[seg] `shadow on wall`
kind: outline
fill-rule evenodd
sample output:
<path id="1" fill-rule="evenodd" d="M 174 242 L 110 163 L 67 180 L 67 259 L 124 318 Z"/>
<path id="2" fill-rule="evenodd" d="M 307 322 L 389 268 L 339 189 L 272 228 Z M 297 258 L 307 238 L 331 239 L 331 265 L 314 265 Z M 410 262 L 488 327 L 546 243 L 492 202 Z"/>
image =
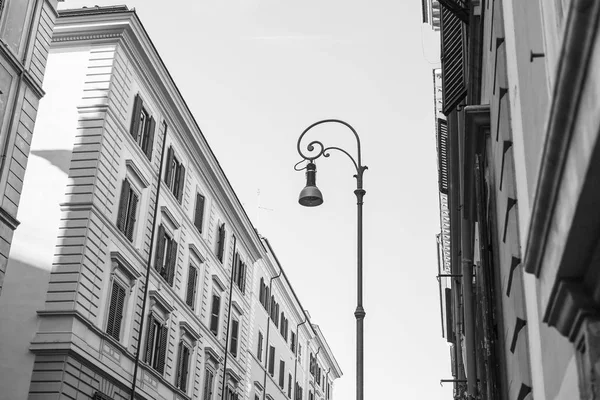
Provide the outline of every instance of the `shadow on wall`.
<path id="1" fill-rule="evenodd" d="M 46 160 L 66 174 L 68 177 L 68 173 L 71 160 L 72 151 L 66 150 L 56 149 L 58 150 L 32 150 L 30 153 Z"/>

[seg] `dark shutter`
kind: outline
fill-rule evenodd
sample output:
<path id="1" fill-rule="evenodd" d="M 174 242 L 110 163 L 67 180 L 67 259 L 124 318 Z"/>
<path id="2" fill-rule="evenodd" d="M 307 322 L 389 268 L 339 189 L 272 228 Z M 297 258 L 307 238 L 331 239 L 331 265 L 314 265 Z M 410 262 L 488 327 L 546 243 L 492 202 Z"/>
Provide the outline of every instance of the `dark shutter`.
<path id="1" fill-rule="evenodd" d="M 205 198 L 199 193 L 197 193 L 196 200 L 194 219 L 194 224 L 200 233 L 202 232 L 203 219 L 204 209 Z"/>
<path id="2" fill-rule="evenodd" d="M 160 328 L 160 346 L 158 352 L 158 357 L 157 372 L 164 373 L 165 362 L 166 356 L 167 341 L 168 335 L 168 329 L 165 325 Z"/>
<path id="3" fill-rule="evenodd" d="M 148 159 L 151 160 L 153 148 L 154 136 L 156 124 L 156 122 L 153 117 L 150 117 L 149 125 L 148 126 L 146 136 L 147 134 L 147 138 L 145 149 L 143 149 Z"/>
<path id="4" fill-rule="evenodd" d="M 166 162 L 165 171 L 164 181 L 166 185 L 170 187 L 171 181 L 171 171 L 174 154 L 173 153 L 173 149 L 171 145 L 168 149 Z"/>
<path id="5" fill-rule="evenodd" d="M 282 389 L 284 387 L 285 379 L 285 362 L 282 360 L 280 360 L 279 375 L 279 385 Z"/>
<path id="6" fill-rule="evenodd" d="M 162 269 L 163 265 L 164 259 L 165 230 L 162 224 L 159 226 L 156 245 L 155 262 L 155 269 L 160 273 Z"/>
<path id="7" fill-rule="evenodd" d="M 121 232 L 125 232 L 126 221 L 129 196 L 130 192 L 130 184 L 127 179 L 123 180 L 122 188 L 119 205 L 117 220 L 117 227 Z"/>
<path id="8" fill-rule="evenodd" d="M 132 117 L 130 129 L 130 133 L 134 140 L 138 140 L 138 132 L 139 128 L 141 111 L 143 106 L 143 102 L 140 95 L 138 93 L 134 100 L 134 104 Z"/>
<path id="9" fill-rule="evenodd" d="M 138 201 L 138 195 L 131 191 L 129 199 L 129 207 L 127 215 L 126 232 L 126 237 L 131 241 L 133 241 L 133 236 L 136 218 L 137 207 Z"/>
<path id="10" fill-rule="evenodd" d="M 216 295 L 213 295 L 212 303 L 211 316 L 210 329 L 216 336 L 218 333 L 219 314 L 220 308 L 220 297 Z"/>
<path id="11" fill-rule="evenodd" d="M 289 374 L 288 375 L 288 387 L 287 394 L 288 398 L 291 398 L 292 384 L 292 377 L 291 373 Z"/>
<path id="12" fill-rule="evenodd" d="M 154 318 L 151 314 L 148 318 L 148 327 L 146 344 L 145 361 L 145 362 L 150 363 L 151 363 L 152 359 L 152 355 L 153 347 L 152 349 L 154 338 Z"/>
<path id="13" fill-rule="evenodd" d="M 447 115 L 452 111 L 467 94 L 466 79 L 466 42 L 465 44 L 466 35 L 465 26 L 462 20 L 446 7 L 441 7 L 441 47 L 443 112 Z"/>
<path id="14" fill-rule="evenodd" d="M 262 351 L 263 337 L 262 332 L 259 332 L 258 337 L 257 356 L 258 360 L 262 361 Z"/>
<path id="15" fill-rule="evenodd" d="M 187 388 L 187 382 L 189 367 L 190 350 L 187 346 L 183 346 L 183 359 L 182 364 L 183 370 L 181 374 L 181 385 L 180 387 L 184 392 Z"/>
<path id="16" fill-rule="evenodd" d="M 174 273 L 176 268 L 177 252 L 177 244 L 174 239 L 169 240 L 171 244 L 169 247 L 170 251 L 169 252 L 168 269 L 166 281 L 172 286 L 173 285 Z"/>
<path id="17" fill-rule="evenodd" d="M 437 121 L 438 159 L 438 171 L 439 175 L 438 179 L 439 187 L 439 191 L 444 194 L 448 194 L 449 176 L 449 171 L 448 167 L 449 159 L 449 143 L 447 121 L 440 118 Z"/>
<path id="18" fill-rule="evenodd" d="M 234 283 L 238 284 L 238 275 L 239 271 L 238 268 L 239 254 L 237 253 L 235 253 L 232 268 L 232 273 L 233 277 L 232 278 Z"/>
<path id="19" fill-rule="evenodd" d="M 120 328 L 122 319 L 125 296 L 125 289 L 120 285 L 117 282 L 113 281 L 108 320 L 107 327 L 107 333 L 118 341 L 120 338 Z"/>
<path id="20" fill-rule="evenodd" d="M 446 334 L 447 342 L 451 343 L 455 343 L 454 330 L 453 325 L 452 302 L 452 292 L 451 288 L 445 288 L 446 318 Z"/>
<path id="21" fill-rule="evenodd" d="M 194 307 L 194 302 L 196 287 L 197 273 L 197 269 L 190 265 L 189 269 L 187 289 L 186 296 L 186 304 L 193 309 Z"/>
<path id="22" fill-rule="evenodd" d="M 181 388 L 181 380 L 183 369 L 183 342 L 179 342 L 178 349 L 177 371 L 176 379 L 175 384 L 176 382 L 176 387 Z"/>
<path id="23" fill-rule="evenodd" d="M 179 172 L 178 176 L 179 180 L 177 186 L 178 188 L 176 196 L 179 202 L 180 202 L 181 204 L 183 195 L 185 183 L 185 168 L 181 162 L 179 165 Z"/>
<path id="24" fill-rule="evenodd" d="M 222 223 L 219 228 L 218 233 L 217 258 L 218 256 L 219 261 L 223 262 L 224 249 L 225 229 L 225 225 L 226 224 Z"/>
<path id="25" fill-rule="evenodd" d="M 274 371 L 275 355 L 275 347 L 271 346 L 270 345 L 269 352 L 269 373 L 272 377 L 274 375 Z"/>
<path id="26" fill-rule="evenodd" d="M 265 304 L 264 298 L 265 294 L 264 282 L 264 278 L 261 277 L 260 281 L 259 298 L 260 303 L 264 306 Z"/>
<path id="27" fill-rule="evenodd" d="M 239 323 L 237 320 L 232 320 L 232 328 L 230 344 L 230 351 L 236 358 L 237 356 L 238 337 L 238 333 Z"/>

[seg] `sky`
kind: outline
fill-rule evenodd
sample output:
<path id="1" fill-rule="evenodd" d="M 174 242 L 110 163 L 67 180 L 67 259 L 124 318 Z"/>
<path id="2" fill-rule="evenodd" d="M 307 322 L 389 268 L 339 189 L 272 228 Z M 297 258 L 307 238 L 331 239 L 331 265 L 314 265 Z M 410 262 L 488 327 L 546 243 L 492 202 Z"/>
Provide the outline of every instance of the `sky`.
<path id="1" fill-rule="evenodd" d="M 421 22 L 421 0 L 307 0 L 300 2 L 265 0 L 235 0 L 225 1 L 187 0 L 66 0 L 59 8 L 123 4 L 134 7 L 257 230 L 268 238 L 312 321 L 320 326 L 345 376 L 335 382 L 334 400 L 355 399 L 356 206 L 353 164 L 340 152 L 317 160 L 317 183 L 325 198 L 322 207 L 304 208 L 298 204 L 298 195 L 305 183 L 303 172 L 294 172 L 293 165 L 301 159 L 296 150 L 298 136 L 309 125 L 323 118 L 339 118 L 351 124 L 360 135 L 365 166 L 364 251 L 365 362 L 365 398 L 423 399 L 444 400 L 453 398 L 451 384 L 441 388 L 438 380 L 451 378 L 448 346 L 442 337 L 438 289 L 435 236 L 439 229 L 439 217 L 433 103 L 432 69 L 439 61 L 439 37 Z M 309 139 L 321 140 L 326 146 L 338 146 L 356 155 L 353 133 L 336 126 L 323 126 L 309 133 Z"/>

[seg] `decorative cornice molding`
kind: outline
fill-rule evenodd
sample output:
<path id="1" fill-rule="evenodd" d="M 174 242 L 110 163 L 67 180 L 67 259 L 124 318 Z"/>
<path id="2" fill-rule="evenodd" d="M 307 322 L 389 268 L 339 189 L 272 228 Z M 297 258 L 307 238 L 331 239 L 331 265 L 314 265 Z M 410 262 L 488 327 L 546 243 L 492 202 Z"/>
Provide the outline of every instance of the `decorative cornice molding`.
<path id="1" fill-rule="evenodd" d="M 101 40 L 118 38 L 122 37 L 122 32 L 116 32 L 114 33 L 100 33 L 94 34 L 74 35 L 56 36 L 56 35 L 52 37 L 52 43 L 56 43 L 76 41 L 84 41 Z"/>
<path id="2" fill-rule="evenodd" d="M 201 254 L 199 249 L 192 243 L 190 243 L 189 246 L 190 254 L 196 257 L 200 263 L 204 263 L 206 260 L 206 258 Z"/>
<path id="3" fill-rule="evenodd" d="M 123 271 L 127 273 L 132 281 L 134 281 L 141 278 L 142 274 L 132 265 L 130 261 L 125 258 L 123 254 L 118 251 L 114 251 L 110 253 L 111 260 L 117 263 L 112 267 L 113 271 L 120 267 Z"/>
<path id="4" fill-rule="evenodd" d="M 20 223 L 16 218 L 11 215 L 2 207 L 0 207 L 0 221 L 4 222 L 6 224 L 14 231 L 20 224 Z"/>
<path id="5" fill-rule="evenodd" d="M 136 179 L 141 184 L 143 188 L 147 188 L 148 187 L 150 183 L 148 179 L 143 174 L 132 159 L 127 159 L 125 163 L 127 168 Z"/>
<path id="6" fill-rule="evenodd" d="M 156 304 L 160 306 L 167 314 L 170 314 L 174 309 L 174 308 L 160 292 L 156 290 L 150 290 L 149 293 L 149 297 L 151 300 L 151 304 L 153 298 Z"/>
<path id="7" fill-rule="evenodd" d="M 172 229 L 175 230 L 179 229 L 180 225 L 168 208 L 167 206 L 161 206 L 161 212 L 162 214 L 169 223 L 170 224 Z"/>
<path id="8" fill-rule="evenodd" d="M 220 279 L 217 274 L 213 274 L 212 277 L 213 282 L 216 284 L 221 292 L 225 291 L 226 287 L 225 285 Z"/>

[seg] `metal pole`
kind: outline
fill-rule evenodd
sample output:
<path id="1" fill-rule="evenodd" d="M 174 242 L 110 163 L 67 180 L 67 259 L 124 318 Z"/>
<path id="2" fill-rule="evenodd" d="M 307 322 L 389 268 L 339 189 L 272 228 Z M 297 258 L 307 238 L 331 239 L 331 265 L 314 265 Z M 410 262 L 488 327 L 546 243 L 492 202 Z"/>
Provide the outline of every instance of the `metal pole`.
<path id="1" fill-rule="evenodd" d="M 363 235 L 363 225 L 362 227 L 363 217 L 362 209 L 363 203 L 363 198 L 366 192 L 362 187 L 362 170 L 357 177 L 358 186 L 355 192 L 357 199 L 357 218 L 358 222 L 357 229 L 357 307 L 354 314 L 356 319 L 357 329 L 357 389 L 357 400 L 363 400 L 364 392 L 364 326 L 363 322 L 366 314 L 362 304 L 363 295 L 362 286 L 363 285 L 362 278 L 362 263 L 363 253 L 362 249 Z"/>

